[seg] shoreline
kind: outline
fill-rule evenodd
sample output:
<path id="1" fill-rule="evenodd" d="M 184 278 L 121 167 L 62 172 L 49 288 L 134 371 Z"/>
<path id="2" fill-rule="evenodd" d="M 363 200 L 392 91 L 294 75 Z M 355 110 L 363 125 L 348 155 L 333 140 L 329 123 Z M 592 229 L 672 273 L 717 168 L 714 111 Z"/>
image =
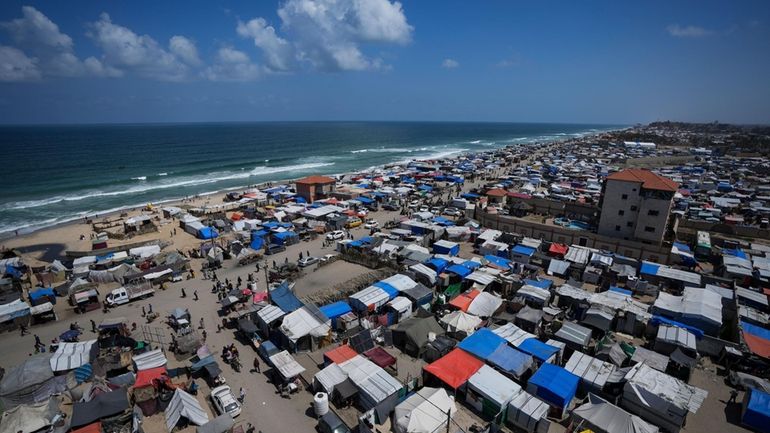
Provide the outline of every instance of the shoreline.
<path id="1" fill-rule="evenodd" d="M 141 214 L 145 205 L 129 205 L 84 215 L 31 230 L 19 229 L 16 235 L 11 231 L 0 233 L 0 246 L 10 249 L 23 248 L 25 239 L 30 239 L 53 231 L 76 227 L 83 224 L 84 219 L 90 216 L 99 215 L 92 220 L 106 219 L 117 216 L 123 213 L 132 213 Z M 604 134 L 617 132 L 627 128 L 618 128 L 609 130 L 589 132 L 579 137 L 566 137 L 562 139 L 552 139 L 545 141 L 536 141 L 528 143 L 507 143 L 498 147 L 474 151 L 465 150 L 457 153 L 438 158 L 422 159 L 418 158 L 406 160 L 389 162 L 385 164 L 328 175 L 334 177 L 342 177 L 358 173 L 382 169 L 391 166 L 405 165 L 418 161 L 444 161 L 460 158 L 472 153 L 493 153 L 501 150 L 524 146 L 550 146 L 556 144 L 562 144 L 575 140 L 583 140 Z M 266 181 L 261 183 L 227 188 L 210 192 L 204 192 L 193 196 L 172 198 L 148 203 L 154 206 L 162 205 L 180 207 L 184 204 L 201 200 L 206 204 L 213 198 L 223 199 L 228 194 L 232 192 L 241 192 L 245 189 L 255 188 L 262 189 L 268 184 L 290 184 L 302 177 L 294 177 Z"/>

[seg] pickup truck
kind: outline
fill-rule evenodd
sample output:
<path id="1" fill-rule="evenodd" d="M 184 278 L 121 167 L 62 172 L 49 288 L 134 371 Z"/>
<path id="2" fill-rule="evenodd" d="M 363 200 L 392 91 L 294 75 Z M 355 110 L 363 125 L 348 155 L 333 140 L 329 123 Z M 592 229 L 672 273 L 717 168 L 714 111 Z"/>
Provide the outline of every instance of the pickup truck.
<path id="1" fill-rule="evenodd" d="M 126 286 L 115 289 L 106 295 L 105 302 L 108 306 L 112 307 L 131 302 L 135 300 L 145 298 L 153 295 L 155 291 L 150 285 L 143 285 L 141 286 Z"/>

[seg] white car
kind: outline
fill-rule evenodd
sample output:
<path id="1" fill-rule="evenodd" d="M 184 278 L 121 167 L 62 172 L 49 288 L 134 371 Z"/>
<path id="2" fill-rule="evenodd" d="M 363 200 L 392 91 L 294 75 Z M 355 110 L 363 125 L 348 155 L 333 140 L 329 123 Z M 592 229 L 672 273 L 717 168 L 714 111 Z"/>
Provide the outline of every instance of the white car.
<path id="1" fill-rule="evenodd" d="M 430 212 L 434 214 L 435 215 L 440 215 L 441 213 L 441 208 L 439 207 L 434 207 L 430 209 Z"/>
<path id="2" fill-rule="evenodd" d="M 365 209 L 361 209 L 357 211 L 356 215 L 361 218 L 365 218 L 368 214 L 369 212 Z"/>
<path id="3" fill-rule="evenodd" d="M 344 231 L 338 230 L 337 231 L 333 231 L 327 234 L 326 237 L 327 240 L 339 240 L 344 239 L 345 235 Z"/>
<path id="4" fill-rule="evenodd" d="M 421 212 L 430 212 L 430 208 L 427 206 L 424 205 L 419 208 L 420 213 Z"/>
<path id="5" fill-rule="evenodd" d="M 336 254 L 327 254 L 320 258 L 320 262 L 322 262 L 322 263 L 330 261 L 332 259 L 338 255 Z"/>
<path id="6" fill-rule="evenodd" d="M 410 208 L 416 208 L 420 205 L 419 201 L 413 201 L 408 204 L 409 209 Z"/>
<path id="7" fill-rule="evenodd" d="M 221 415 L 227 413 L 233 418 L 238 416 L 241 412 L 241 405 L 233 394 L 230 387 L 227 385 L 223 385 L 212 389 L 210 397 L 217 411 Z"/>
<path id="8" fill-rule="evenodd" d="M 364 225 L 365 228 L 368 229 L 378 228 L 379 227 L 379 223 L 377 221 L 373 220 L 369 221 L 367 221 Z"/>
<path id="9" fill-rule="evenodd" d="M 311 256 L 309 257 L 305 257 L 299 260 L 298 262 L 298 266 L 301 267 L 306 267 L 314 264 L 318 262 L 320 260 L 316 257 Z"/>
<path id="10" fill-rule="evenodd" d="M 444 209 L 443 214 L 450 216 L 457 216 L 461 215 L 461 214 L 460 210 L 452 207 L 448 207 Z"/>

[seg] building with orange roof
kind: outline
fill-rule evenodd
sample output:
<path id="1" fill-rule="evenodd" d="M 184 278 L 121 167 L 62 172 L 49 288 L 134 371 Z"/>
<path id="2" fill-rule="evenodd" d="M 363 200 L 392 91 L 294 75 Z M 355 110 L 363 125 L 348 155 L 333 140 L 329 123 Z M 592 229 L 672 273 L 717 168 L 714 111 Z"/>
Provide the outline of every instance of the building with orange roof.
<path id="1" fill-rule="evenodd" d="M 494 188 L 487 191 L 485 195 L 486 195 L 491 203 L 500 203 L 504 202 L 506 198 L 508 193 L 506 190 L 499 188 Z"/>
<path id="2" fill-rule="evenodd" d="M 672 180 L 644 169 L 627 169 L 608 175 L 605 182 L 601 205 L 601 214 L 597 232 L 602 235 L 640 241 L 646 243 L 660 245 L 664 239 L 674 196 L 680 186 Z"/>
<path id="3" fill-rule="evenodd" d="M 330 193 L 334 191 L 336 180 L 330 177 L 318 175 L 313 175 L 295 181 L 295 185 L 297 194 L 309 202 L 313 202 L 319 199 L 327 197 Z"/>

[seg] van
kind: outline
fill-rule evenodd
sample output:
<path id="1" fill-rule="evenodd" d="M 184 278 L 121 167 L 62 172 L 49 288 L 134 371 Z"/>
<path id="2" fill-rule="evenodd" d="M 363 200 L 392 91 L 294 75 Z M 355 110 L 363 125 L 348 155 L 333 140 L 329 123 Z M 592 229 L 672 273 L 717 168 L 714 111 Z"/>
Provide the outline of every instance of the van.
<path id="1" fill-rule="evenodd" d="M 361 226 L 363 223 L 361 219 L 357 217 L 352 217 L 354 218 L 349 218 L 346 224 L 347 229 L 348 228 L 353 228 Z"/>

